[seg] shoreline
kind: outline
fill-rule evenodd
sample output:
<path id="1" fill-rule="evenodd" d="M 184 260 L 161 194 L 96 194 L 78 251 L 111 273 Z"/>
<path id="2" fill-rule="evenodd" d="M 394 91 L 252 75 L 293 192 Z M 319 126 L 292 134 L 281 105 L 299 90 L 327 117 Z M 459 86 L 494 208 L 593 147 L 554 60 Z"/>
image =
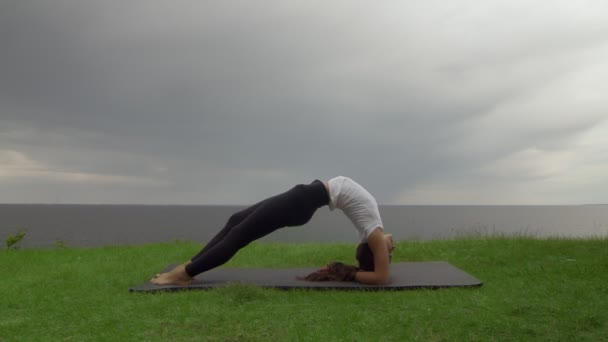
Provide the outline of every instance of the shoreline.
<path id="1" fill-rule="evenodd" d="M 155 205 L 122 205 L 13 204 L 0 206 L 0 241 L 22 229 L 26 229 L 28 233 L 23 245 L 35 247 L 52 246 L 58 241 L 74 246 L 101 246 L 111 244 L 133 244 L 158 242 L 176 239 L 204 242 L 212 238 L 224 225 L 230 215 L 245 206 Z M 386 232 L 392 233 L 397 240 L 438 240 L 471 235 L 493 235 L 580 238 L 608 235 L 608 209 L 601 205 L 555 206 L 425 206 L 380 205 L 380 211 Z M 326 207 L 318 210 L 310 221 L 302 227 L 292 227 L 280 229 L 261 240 L 276 242 L 353 242 L 357 240 L 356 231 L 346 217 L 339 210 L 331 211 Z"/>

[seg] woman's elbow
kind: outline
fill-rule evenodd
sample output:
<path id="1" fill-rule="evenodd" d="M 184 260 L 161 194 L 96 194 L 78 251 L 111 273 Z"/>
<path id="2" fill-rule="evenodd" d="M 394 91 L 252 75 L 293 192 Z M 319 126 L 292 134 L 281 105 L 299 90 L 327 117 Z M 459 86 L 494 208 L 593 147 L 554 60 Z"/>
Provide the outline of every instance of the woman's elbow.
<path id="1" fill-rule="evenodd" d="M 390 280 L 389 274 L 384 274 L 376 272 L 357 272 L 355 279 L 356 281 L 364 284 L 373 285 L 383 285 L 387 284 Z"/>
<path id="2" fill-rule="evenodd" d="M 390 278 L 390 277 L 388 273 L 384 274 L 380 273 L 376 273 L 374 277 L 370 280 L 372 280 L 372 285 L 385 285 L 389 282 Z"/>
<path id="3" fill-rule="evenodd" d="M 377 279 L 377 285 L 385 285 L 390 281 L 390 277 L 389 274 L 384 274 L 386 275 L 379 275 Z"/>

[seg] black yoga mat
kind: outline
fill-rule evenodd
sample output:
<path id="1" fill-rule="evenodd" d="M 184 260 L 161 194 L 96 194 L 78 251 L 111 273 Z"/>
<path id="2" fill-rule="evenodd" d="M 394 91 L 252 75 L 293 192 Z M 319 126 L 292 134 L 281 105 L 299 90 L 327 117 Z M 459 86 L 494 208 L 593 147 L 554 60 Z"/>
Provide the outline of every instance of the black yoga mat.
<path id="1" fill-rule="evenodd" d="M 153 285 L 147 281 L 129 289 L 130 292 L 148 292 L 208 289 L 222 286 L 232 283 L 238 283 L 271 288 L 288 289 L 296 289 L 301 288 L 325 290 L 329 289 L 348 290 L 400 290 L 422 288 L 475 287 L 481 286 L 482 282 L 467 273 L 444 261 L 436 261 L 432 262 L 408 262 L 391 264 L 391 281 L 385 285 L 365 285 L 354 282 L 336 282 L 332 281 L 320 282 L 311 282 L 297 279 L 296 276 L 305 276 L 317 268 L 266 269 L 230 268 L 220 267 L 196 276 L 192 284 L 188 286 L 178 286 L 174 285 L 164 286 Z M 168 265 L 163 272 L 172 269 L 176 265 Z"/>

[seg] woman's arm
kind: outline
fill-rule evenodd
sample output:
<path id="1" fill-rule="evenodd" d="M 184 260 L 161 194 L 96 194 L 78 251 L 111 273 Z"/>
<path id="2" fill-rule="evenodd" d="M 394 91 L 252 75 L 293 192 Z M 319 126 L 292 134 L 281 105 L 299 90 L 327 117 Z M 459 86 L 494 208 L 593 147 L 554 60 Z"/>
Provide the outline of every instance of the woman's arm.
<path id="1" fill-rule="evenodd" d="M 383 232 L 382 228 L 378 227 L 367 237 L 367 242 L 374 256 L 374 271 L 372 272 L 360 271 L 356 273 L 355 280 L 361 283 L 379 285 L 386 284 L 389 280 L 389 252 Z"/>

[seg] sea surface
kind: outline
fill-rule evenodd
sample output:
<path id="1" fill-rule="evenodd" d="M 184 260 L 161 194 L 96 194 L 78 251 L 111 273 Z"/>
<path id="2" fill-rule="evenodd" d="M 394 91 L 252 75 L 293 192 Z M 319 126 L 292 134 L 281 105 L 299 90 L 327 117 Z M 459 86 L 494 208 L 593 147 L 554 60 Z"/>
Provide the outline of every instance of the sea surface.
<path id="1" fill-rule="evenodd" d="M 29 204 L 0 204 L 0 239 L 3 245 L 6 238 L 21 229 L 27 230 L 26 236 L 20 245 L 24 247 L 50 247 L 58 245 L 77 246 L 97 246 L 121 244 L 140 244 L 165 241 L 186 240 L 205 242 L 221 229 L 231 214 L 245 206 L 174 205 L 61 205 Z M 608 237 L 608 205 L 552 206 L 422 206 L 381 205 L 380 209 L 386 232 L 392 233 L 397 240 L 415 239 L 420 240 L 452 238 L 467 235 L 529 235 L 539 237 Z M 356 230 L 340 210 L 331 211 L 326 207 L 320 209 L 306 226 L 284 228 L 264 238 L 263 241 L 298 243 L 307 242 L 358 242 Z"/>

